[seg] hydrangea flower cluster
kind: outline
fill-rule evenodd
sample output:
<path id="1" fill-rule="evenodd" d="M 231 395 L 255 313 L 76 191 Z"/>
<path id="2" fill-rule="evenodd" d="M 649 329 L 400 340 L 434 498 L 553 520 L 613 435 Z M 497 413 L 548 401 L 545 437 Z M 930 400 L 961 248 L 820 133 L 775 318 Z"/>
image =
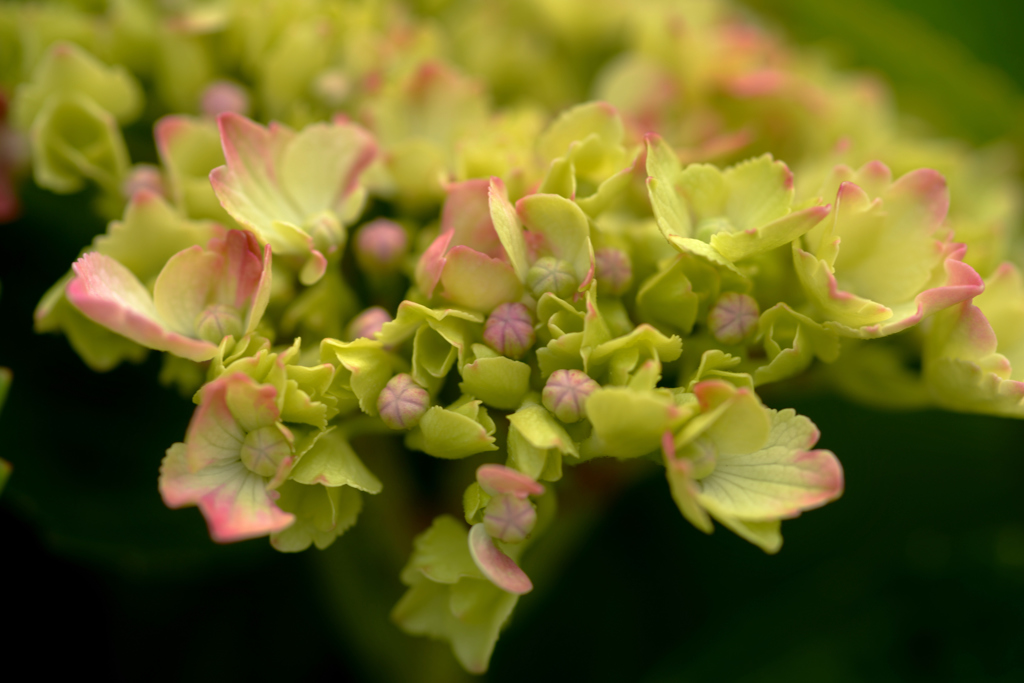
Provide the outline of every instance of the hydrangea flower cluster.
<path id="1" fill-rule="evenodd" d="M 0 6 L 0 35 L 14 47 L 0 52 L 0 85 L 11 107 L 0 133 L 24 141 L 25 155 L 0 151 L 0 210 L 13 216 L 15 180 L 25 174 L 54 194 L 94 190 L 97 210 L 113 220 L 38 304 L 36 330 L 62 333 L 87 365 L 100 372 L 155 351 L 165 354 L 160 381 L 180 388 L 197 406 L 181 442 L 168 447 L 159 470 L 158 489 L 168 507 L 197 506 L 217 543 L 264 537 L 281 552 L 327 547 L 358 520 L 365 499 L 388 489 L 352 441 L 360 433 L 402 441 L 408 458 L 472 459 L 475 475 L 457 483 L 466 492 L 420 534 L 399 580 L 409 588 L 391 614 L 405 632 L 447 640 L 467 671 L 484 672 L 503 626 L 533 584 L 528 573 L 535 540 L 557 522 L 559 482 L 593 459 L 646 461 L 666 476 L 665 492 L 692 525 L 710 534 L 716 522 L 770 554 L 782 546 L 781 523 L 842 496 L 843 470 L 808 417 L 763 405 L 763 386 L 811 375 L 862 400 L 1024 417 L 1024 280 L 1008 256 L 1019 209 L 1013 180 L 972 151 L 905 131 L 876 83 L 817 69 L 724 3 L 651 1 L 638 13 L 617 2 L 351 2 L 260 0 L 253 2 L 112 3 L 99 14 L 60 5 Z M 152 120 L 156 165 L 132 162 L 123 128 Z M 920 362 L 921 373 L 906 372 L 908 356 Z"/>

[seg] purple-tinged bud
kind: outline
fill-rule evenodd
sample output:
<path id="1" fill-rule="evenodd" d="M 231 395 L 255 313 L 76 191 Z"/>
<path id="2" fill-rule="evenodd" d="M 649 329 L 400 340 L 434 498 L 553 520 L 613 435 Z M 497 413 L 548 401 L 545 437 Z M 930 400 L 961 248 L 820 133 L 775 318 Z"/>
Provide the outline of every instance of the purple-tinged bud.
<path id="1" fill-rule="evenodd" d="M 708 326 L 715 339 L 721 343 L 729 345 L 739 344 L 751 334 L 757 327 L 759 316 L 759 308 L 755 299 L 748 295 L 734 292 L 728 292 L 721 295 L 709 313 L 708 318 Z"/>
<path id="2" fill-rule="evenodd" d="M 380 417 L 385 424 L 394 430 L 406 430 L 416 426 L 430 405 L 430 398 L 428 393 L 424 388 L 417 384 L 409 374 L 401 373 L 391 378 L 379 395 L 377 405 Z"/>
<path id="3" fill-rule="evenodd" d="M 361 338 L 373 339 L 376 333 L 379 332 L 383 325 L 393 320 L 392 316 L 384 309 L 380 307 L 374 306 L 365 310 L 352 319 L 347 328 L 347 337 L 349 341 Z"/>
<path id="4" fill-rule="evenodd" d="M 528 272 L 526 284 L 537 300 L 545 293 L 551 293 L 560 298 L 566 300 L 570 299 L 576 291 L 579 284 L 571 264 L 564 260 L 546 256 L 537 260 Z"/>
<path id="5" fill-rule="evenodd" d="M 551 374 L 542 392 L 542 404 L 560 420 L 565 423 L 574 423 L 585 417 L 585 403 L 588 396 L 601 386 L 583 372 L 575 369 L 569 370 L 560 369 Z"/>
<path id="6" fill-rule="evenodd" d="M 130 200 L 138 191 L 144 190 L 164 197 L 164 188 L 161 174 L 159 168 L 150 164 L 138 164 L 132 167 L 121 186 L 122 195 Z"/>
<path id="7" fill-rule="evenodd" d="M 210 304 L 197 317 L 195 322 L 196 332 L 200 338 L 218 345 L 224 338 L 230 335 L 240 339 L 243 332 L 243 323 L 238 311 L 232 307 L 222 304 Z"/>
<path id="8" fill-rule="evenodd" d="M 529 351 L 535 340 L 535 336 L 530 311 L 526 305 L 517 302 L 501 304 L 494 309 L 486 321 L 483 334 L 484 342 L 498 353 L 513 359 L 519 359 Z"/>
<path id="9" fill-rule="evenodd" d="M 275 425 L 269 425 L 248 433 L 243 441 L 240 452 L 241 461 L 251 472 L 264 477 L 274 477 L 282 461 L 292 453 L 291 447 L 284 433 Z"/>
<path id="10" fill-rule="evenodd" d="M 408 249 L 409 240 L 407 231 L 396 223 L 382 218 L 362 226 L 356 234 L 355 256 L 360 267 L 364 272 L 380 275 L 388 274 L 398 270 Z"/>
<path id="11" fill-rule="evenodd" d="M 485 510 L 483 522 L 488 535 L 498 540 L 508 543 L 520 543 L 528 536 L 533 529 L 536 521 L 536 510 L 531 502 L 526 498 L 522 498 L 513 494 L 505 493 L 491 499 Z"/>
<path id="12" fill-rule="evenodd" d="M 203 114 L 208 117 L 215 118 L 222 113 L 235 113 L 243 115 L 248 115 L 250 104 L 249 96 L 243 87 L 233 82 L 221 80 L 210 83 L 202 92 L 200 107 Z"/>
<path id="13" fill-rule="evenodd" d="M 598 292 L 618 297 L 628 291 L 632 283 L 632 265 L 630 257 L 621 249 L 607 247 L 599 249 L 595 252 L 595 277 L 598 283 Z"/>

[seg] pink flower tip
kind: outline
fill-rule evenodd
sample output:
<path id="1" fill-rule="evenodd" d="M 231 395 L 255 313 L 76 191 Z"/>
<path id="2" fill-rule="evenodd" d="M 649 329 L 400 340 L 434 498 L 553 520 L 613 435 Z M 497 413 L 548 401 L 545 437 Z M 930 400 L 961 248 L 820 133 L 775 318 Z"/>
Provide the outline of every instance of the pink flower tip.
<path id="1" fill-rule="evenodd" d="M 574 423 L 586 416 L 585 408 L 586 398 L 601 386 L 583 372 L 575 369 L 568 370 L 560 369 L 551 374 L 542 392 L 542 404 L 560 420 L 565 423 Z"/>
<path id="2" fill-rule="evenodd" d="M 383 218 L 371 222 L 360 228 L 356 235 L 355 256 L 360 267 L 364 272 L 381 275 L 392 273 L 398 270 L 408 249 L 409 241 L 408 234 L 405 229 L 395 222 Z"/>
<path id="3" fill-rule="evenodd" d="M 631 259 L 628 254 L 617 248 L 606 247 L 596 250 L 595 255 L 595 274 L 600 292 L 614 296 L 619 296 L 628 291 L 632 283 L 633 276 Z"/>
<path id="4" fill-rule="evenodd" d="M 760 313 L 758 305 L 755 299 L 748 295 L 735 292 L 726 292 L 720 296 L 708 315 L 708 327 L 715 339 L 721 343 L 728 345 L 733 345 L 741 343 L 756 329 Z"/>
<path id="5" fill-rule="evenodd" d="M 250 105 L 249 96 L 243 87 L 230 81 L 220 80 L 211 83 L 203 90 L 200 102 L 200 109 L 204 115 L 213 118 L 227 112 L 245 115 L 249 113 Z"/>
<path id="6" fill-rule="evenodd" d="M 396 430 L 406 430 L 416 426 L 429 407 L 430 403 L 430 397 L 427 391 L 413 380 L 409 374 L 401 373 L 391 378 L 379 395 L 377 405 L 381 420 L 389 427 Z"/>
<path id="7" fill-rule="evenodd" d="M 501 354 L 514 359 L 520 358 L 528 352 L 533 345 L 535 338 L 531 314 L 528 308 L 523 303 L 501 303 L 492 312 L 486 321 L 483 334 L 484 341 L 493 349 Z"/>
<path id="8" fill-rule="evenodd" d="M 373 339 L 385 324 L 393 320 L 392 316 L 385 309 L 375 306 L 365 310 L 352 319 L 347 328 L 347 339 L 352 340 L 363 338 Z"/>

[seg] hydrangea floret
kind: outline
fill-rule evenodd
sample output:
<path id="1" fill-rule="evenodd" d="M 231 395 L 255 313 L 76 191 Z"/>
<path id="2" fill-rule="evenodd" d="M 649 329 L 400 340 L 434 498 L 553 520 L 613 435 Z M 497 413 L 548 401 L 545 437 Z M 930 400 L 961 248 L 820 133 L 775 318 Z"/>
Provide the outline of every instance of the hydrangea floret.
<path id="1" fill-rule="evenodd" d="M 5 8 L 27 35 L 0 56 L 0 110 L 12 91 L 10 126 L 0 118 L 0 218 L 12 216 L 21 177 L 58 194 L 96 185 L 94 211 L 109 223 L 38 303 L 36 330 L 63 333 L 84 362 L 99 372 L 162 352 L 161 382 L 175 386 L 197 405 L 183 437 L 163 454 L 157 489 L 168 507 L 198 506 L 216 543 L 263 537 L 282 553 L 326 548 L 366 515 L 385 553 L 414 536 L 408 563 L 392 577 L 407 588 L 390 615 L 405 632 L 445 640 L 464 669 L 482 674 L 521 596 L 546 583 L 575 522 L 555 501 L 610 510 L 605 490 L 585 485 L 592 470 L 617 485 L 645 470 L 667 478 L 666 495 L 693 526 L 711 533 L 715 521 L 769 554 L 782 548 L 781 523 L 842 497 L 844 471 L 808 417 L 763 405 L 762 386 L 783 382 L 771 405 L 808 388 L 829 389 L 886 407 L 900 402 L 1024 418 L 1024 283 L 1008 237 L 1019 219 L 1018 188 L 997 156 L 930 138 L 903 123 L 877 85 L 817 66 L 721 3 L 653 3 L 636 12 L 610 1 L 532 7 L 456 0 L 431 9 L 394 0 L 369 3 L 160 3 L 128 21 L 129 2 L 94 15 L 66 4 L 29 22 L 34 6 Z M 364 498 L 393 486 L 396 493 L 363 511 Z M 154 155 L 138 141 L 152 124 Z M 437 512 L 456 509 L 462 491 L 463 519 Z"/>

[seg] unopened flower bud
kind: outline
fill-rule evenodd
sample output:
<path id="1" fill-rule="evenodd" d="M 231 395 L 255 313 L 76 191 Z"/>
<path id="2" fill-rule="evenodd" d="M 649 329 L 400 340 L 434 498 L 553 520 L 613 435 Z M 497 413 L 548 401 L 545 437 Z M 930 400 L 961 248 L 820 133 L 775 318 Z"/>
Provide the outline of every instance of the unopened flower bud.
<path id="1" fill-rule="evenodd" d="M 616 296 L 624 294 L 629 288 L 632 283 L 632 265 L 630 257 L 623 250 L 607 247 L 599 249 L 595 252 L 595 274 L 598 284 L 598 289 L 600 293 Z"/>
<path id="2" fill-rule="evenodd" d="M 578 287 L 578 282 L 572 267 L 567 261 L 551 257 L 542 257 L 535 262 L 528 272 L 526 285 L 538 300 L 544 293 L 551 293 L 562 299 L 570 299 Z"/>
<path id="3" fill-rule="evenodd" d="M 708 318 L 708 326 L 715 339 L 721 343 L 729 345 L 739 344 L 750 335 L 757 326 L 759 315 L 759 308 L 755 299 L 748 295 L 734 292 L 728 292 L 721 295 L 709 313 Z"/>
<path id="4" fill-rule="evenodd" d="M 583 372 L 575 369 L 569 370 L 560 369 L 551 374 L 542 392 L 542 404 L 560 420 L 565 423 L 574 423 L 585 417 L 585 403 L 588 396 L 601 386 Z"/>
<path id="5" fill-rule="evenodd" d="M 383 308 L 374 306 L 365 310 L 352 319 L 347 328 L 347 339 L 352 340 L 363 338 L 373 339 L 376 333 L 387 323 L 393 320 L 392 316 Z"/>
<path id="6" fill-rule="evenodd" d="M 311 87 L 313 96 L 330 109 L 340 108 L 348 98 L 352 89 L 351 81 L 342 69 L 332 69 L 323 72 L 314 79 Z"/>
<path id="7" fill-rule="evenodd" d="M 484 341 L 493 349 L 503 355 L 513 359 L 519 359 L 529 351 L 535 340 L 535 336 L 531 315 L 527 306 L 521 303 L 502 303 L 494 309 L 486 321 L 483 334 Z"/>
<path id="8" fill-rule="evenodd" d="M 429 407 L 430 399 L 428 392 L 414 381 L 410 374 L 402 373 L 391 378 L 378 396 L 377 407 L 382 421 L 392 429 L 401 430 L 406 430 L 415 426 Z"/>
<path id="9" fill-rule="evenodd" d="M 276 474 L 281 462 L 292 453 L 291 447 L 282 430 L 275 425 L 269 425 L 248 433 L 243 442 L 240 452 L 241 461 L 249 470 L 258 475 L 270 478 Z"/>
<path id="10" fill-rule="evenodd" d="M 196 320 L 195 327 L 199 338 L 213 343 L 218 344 L 226 337 L 230 335 L 238 338 L 242 336 L 243 330 L 242 320 L 237 310 L 224 304 L 211 304 L 200 313 Z"/>
<path id="11" fill-rule="evenodd" d="M 220 80 L 211 83 L 203 90 L 200 107 L 203 114 L 209 117 L 215 118 L 222 113 L 235 113 L 243 115 L 248 115 L 250 105 L 249 96 L 243 87 L 233 82 Z"/>
<path id="12" fill-rule="evenodd" d="M 159 168 L 150 164 L 138 164 L 132 167 L 121 186 L 122 195 L 130 200 L 139 190 L 145 190 L 163 196 L 164 192 L 162 178 Z"/>
<path id="13" fill-rule="evenodd" d="M 523 541 L 532 531 L 536 521 L 536 510 L 531 502 L 526 498 L 519 497 L 513 494 L 505 493 L 492 498 L 485 509 L 483 522 L 488 535 L 498 540 L 508 543 L 518 543 Z"/>
<path id="14" fill-rule="evenodd" d="M 355 255 L 359 266 L 364 272 L 381 275 L 395 272 L 399 268 L 408 249 L 409 240 L 406 230 L 396 223 L 385 219 L 380 219 L 367 224 L 360 228 L 356 235 Z"/>

